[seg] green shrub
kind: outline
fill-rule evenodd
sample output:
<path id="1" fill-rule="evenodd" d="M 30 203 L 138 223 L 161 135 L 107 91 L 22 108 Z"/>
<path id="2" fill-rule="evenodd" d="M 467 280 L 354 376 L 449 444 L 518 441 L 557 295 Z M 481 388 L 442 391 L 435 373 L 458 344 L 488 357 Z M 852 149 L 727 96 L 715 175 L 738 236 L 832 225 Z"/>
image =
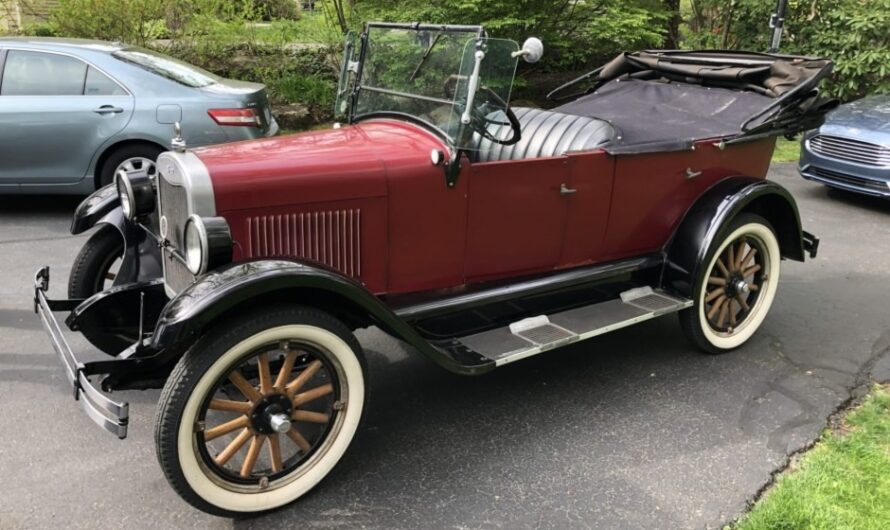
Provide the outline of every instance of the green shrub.
<path id="1" fill-rule="evenodd" d="M 367 20 L 410 21 L 462 24 L 483 24 L 493 37 L 513 39 L 521 43 L 526 37 L 537 36 L 545 42 L 547 60 L 538 66 L 547 69 L 581 68 L 600 63 L 621 51 L 660 46 L 664 39 L 667 15 L 660 0 L 588 0 L 584 1 L 564 0 L 444 0 L 436 3 L 425 0 L 367 0 L 357 4 L 360 18 Z"/>
<path id="2" fill-rule="evenodd" d="M 845 100 L 855 99 L 870 93 L 890 93 L 890 0 L 789 0 L 781 52 L 828 57 L 835 61 L 835 76 L 823 85 L 829 94 Z M 683 43 L 686 48 L 704 48 L 727 47 L 763 52 L 769 48 L 771 32 L 767 29 L 767 22 L 775 6 L 775 0 L 690 0 L 685 15 L 687 21 Z"/>
<path id="3" fill-rule="evenodd" d="M 260 11 L 261 16 L 263 20 L 296 20 L 300 18 L 300 11 L 297 0 L 254 0 L 256 6 Z"/>
<path id="4" fill-rule="evenodd" d="M 156 37 L 157 29 L 156 21 L 164 19 L 167 1 L 163 0 L 59 0 L 59 6 L 51 13 L 50 22 L 55 28 L 57 34 L 63 36 L 127 42 L 143 44 Z"/>

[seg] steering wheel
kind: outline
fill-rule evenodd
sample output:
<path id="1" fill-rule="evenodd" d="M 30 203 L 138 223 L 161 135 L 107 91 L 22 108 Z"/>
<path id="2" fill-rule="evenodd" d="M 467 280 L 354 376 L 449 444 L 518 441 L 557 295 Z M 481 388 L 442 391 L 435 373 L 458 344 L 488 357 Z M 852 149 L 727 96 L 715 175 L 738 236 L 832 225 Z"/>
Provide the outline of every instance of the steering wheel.
<path id="1" fill-rule="evenodd" d="M 479 87 L 476 98 L 478 103 L 480 96 L 485 96 L 485 100 L 471 109 L 471 117 L 470 126 L 483 137 L 494 143 L 510 146 L 518 143 L 521 139 L 521 125 L 515 114 L 503 99 L 494 91 L 488 87 Z M 496 137 L 490 130 L 490 125 L 502 126 L 509 125 L 513 134 L 506 140 Z M 492 119 L 490 115 L 496 111 L 503 111 L 508 121 L 504 122 Z"/>

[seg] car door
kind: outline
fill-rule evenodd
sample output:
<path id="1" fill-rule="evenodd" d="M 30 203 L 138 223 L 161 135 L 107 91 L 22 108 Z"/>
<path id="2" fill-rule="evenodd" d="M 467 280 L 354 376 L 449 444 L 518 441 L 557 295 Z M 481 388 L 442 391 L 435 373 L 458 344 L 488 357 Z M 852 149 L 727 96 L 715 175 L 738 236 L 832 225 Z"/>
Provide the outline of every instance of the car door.
<path id="1" fill-rule="evenodd" d="M 101 145 L 125 127 L 133 112 L 134 99 L 125 88 L 94 66 L 76 57 L 62 53 L 8 48 L 0 78 L 0 184 L 23 184 L 70 183 L 79 181 L 86 175 L 92 159 Z"/>
<path id="2" fill-rule="evenodd" d="M 544 271 L 556 268 L 560 262 L 563 245 L 568 204 L 566 186 L 569 182 L 569 159 L 564 156 L 512 161 L 498 161 L 473 164 L 469 173 L 467 251 L 465 274 L 469 282 L 511 275 Z"/>

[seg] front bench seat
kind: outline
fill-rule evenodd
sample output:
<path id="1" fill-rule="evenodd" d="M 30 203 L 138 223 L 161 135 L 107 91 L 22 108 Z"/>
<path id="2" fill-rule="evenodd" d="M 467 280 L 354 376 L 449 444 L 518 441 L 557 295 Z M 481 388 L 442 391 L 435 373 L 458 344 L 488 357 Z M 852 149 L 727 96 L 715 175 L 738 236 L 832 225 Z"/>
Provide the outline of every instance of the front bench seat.
<path id="1" fill-rule="evenodd" d="M 617 133 L 614 127 L 609 123 L 600 119 L 573 115 L 533 108 L 514 107 L 513 110 L 521 125 L 521 140 L 514 145 L 506 146 L 492 142 L 477 133 L 474 134 L 474 145 L 478 146 L 478 151 L 473 153 L 474 161 L 481 162 L 528 159 L 559 156 L 567 152 L 590 150 L 602 147 L 615 140 Z M 509 135 L 509 125 L 492 125 L 491 130 L 495 136 Z"/>

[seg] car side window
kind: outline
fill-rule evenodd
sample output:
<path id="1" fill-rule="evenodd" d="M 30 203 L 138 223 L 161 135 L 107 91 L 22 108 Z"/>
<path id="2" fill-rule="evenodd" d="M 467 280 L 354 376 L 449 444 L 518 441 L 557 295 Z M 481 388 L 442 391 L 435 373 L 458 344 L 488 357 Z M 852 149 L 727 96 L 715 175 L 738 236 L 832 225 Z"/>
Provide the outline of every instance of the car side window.
<path id="1" fill-rule="evenodd" d="M 126 91 L 118 84 L 106 75 L 94 68 L 90 66 L 87 71 L 86 81 L 84 88 L 84 95 L 114 96 L 127 95 Z"/>
<path id="2" fill-rule="evenodd" d="M 84 62 L 72 57 L 56 54 L 18 50 L 8 50 L 0 91 L 0 96 L 24 95 L 31 96 L 60 96 L 83 95 L 88 66 Z"/>

